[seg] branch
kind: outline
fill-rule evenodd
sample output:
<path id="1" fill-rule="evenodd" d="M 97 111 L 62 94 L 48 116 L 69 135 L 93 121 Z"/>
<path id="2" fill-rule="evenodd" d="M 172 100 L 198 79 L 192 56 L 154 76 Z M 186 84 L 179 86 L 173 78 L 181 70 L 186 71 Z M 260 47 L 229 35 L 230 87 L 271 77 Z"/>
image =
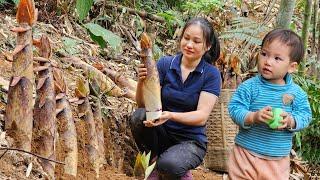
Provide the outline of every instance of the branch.
<path id="1" fill-rule="evenodd" d="M 18 151 L 23 152 L 37 157 L 42 159 L 50 161 L 56 163 L 65 165 L 65 163 L 58 161 L 57 161 L 43 157 L 39 155 L 35 154 L 31 152 L 26 151 L 21 149 L 14 148 L 0 147 L 0 150 L 6 150 L 5 152 L 9 151 L 7 150 Z M 4 154 L 1 156 L 2 157 Z"/>
<path id="2" fill-rule="evenodd" d="M 139 53 L 141 52 L 141 48 L 140 43 L 137 39 L 131 32 L 132 31 L 130 31 L 125 27 L 121 25 L 120 24 L 120 28 L 124 30 L 125 34 L 129 39 L 133 45 L 134 47 L 138 52 Z"/>
<path id="3" fill-rule="evenodd" d="M 129 12 L 131 14 L 136 15 L 136 14 L 143 18 L 147 18 L 151 20 L 157 21 L 161 23 L 164 23 L 165 21 L 166 20 L 162 17 L 151 14 L 144 11 L 138 11 L 134 9 L 119 5 L 107 4 L 106 3 L 106 7 L 109 8 L 115 8 L 119 11 L 121 11 L 125 8 L 127 12 Z"/>

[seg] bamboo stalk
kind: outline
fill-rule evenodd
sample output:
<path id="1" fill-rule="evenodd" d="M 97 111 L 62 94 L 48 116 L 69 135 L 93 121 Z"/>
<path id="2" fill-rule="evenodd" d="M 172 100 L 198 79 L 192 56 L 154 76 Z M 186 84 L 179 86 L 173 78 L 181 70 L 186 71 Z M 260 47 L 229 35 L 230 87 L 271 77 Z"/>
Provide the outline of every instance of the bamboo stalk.
<path id="1" fill-rule="evenodd" d="M 6 107 L 6 120 L 5 127 L 7 131 L 8 135 L 14 139 L 14 146 L 20 149 L 27 151 L 31 151 L 32 132 L 33 122 L 33 85 L 34 81 L 33 72 L 33 63 L 32 40 L 32 30 L 31 26 L 36 20 L 36 12 L 33 0 L 21 0 L 18 6 L 17 15 L 17 20 L 19 24 L 19 30 L 15 29 L 14 32 L 17 32 L 17 45 L 15 50 L 13 54 L 12 73 L 12 77 L 10 83 L 8 94 L 8 103 Z"/>
<path id="2" fill-rule="evenodd" d="M 56 104 L 54 86 L 54 81 L 52 72 L 52 68 L 49 62 L 39 62 L 40 67 L 48 67 L 48 68 L 38 72 L 37 92 L 37 96 L 34 108 L 34 117 L 33 140 L 33 151 L 43 156 L 53 159 L 55 159 L 56 123 L 56 116 L 55 112 L 56 108 Z M 42 36 L 40 40 L 39 53 L 41 57 L 49 59 L 51 56 L 51 46 L 48 37 Z M 55 164 L 50 162 L 46 160 L 41 160 L 40 163 L 47 174 L 54 180 L 54 174 Z"/>
<path id="3" fill-rule="evenodd" d="M 159 118 L 162 112 L 161 96 L 160 87 L 159 75 L 157 69 L 155 61 L 153 59 L 152 48 L 152 44 L 151 40 L 145 32 L 141 36 L 141 62 L 145 64 L 145 66 L 147 69 L 147 74 L 146 78 L 143 83 L 143 96 L 146 109 L 146 116 L 148 120 L 152 120 L 157 119 Z"/>

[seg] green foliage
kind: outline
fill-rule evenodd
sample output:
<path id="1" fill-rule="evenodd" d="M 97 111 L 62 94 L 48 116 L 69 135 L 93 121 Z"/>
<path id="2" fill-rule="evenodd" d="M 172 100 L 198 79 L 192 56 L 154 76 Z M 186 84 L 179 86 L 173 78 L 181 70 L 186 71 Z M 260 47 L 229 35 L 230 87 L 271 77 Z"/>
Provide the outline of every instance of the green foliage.
<path id="1" fill-rule="evenodd" d="M 260 34 L 268 31 L 267 27 L 256 22 L 248 18 L 240 17 L 238 17 L 232 20 L 231 29 L 224 32 L 220 37 L 220 38 L 232 40 L 237 39 L 242 41 L 251 45 L 260 46 L 262 42 L 261 37 L 260 39 Z"/>
<path id="2" fill-rule="evenodd" d="M 134 174 L 135 176 L 139 176 L 144 175 L 144 180 L 146 180 L 151 173 L 155 166 L 156 162 L 149 166 L 150 156 L 151 156 L 151 152 L 149 152 L 146 156 L 145 152 L 142 154 L 139 152 L 136 158 L 135 164 L 134 167 Z"/>
<path id="3" fill-rule="evenodd" d="M 295 148 L 298 148 L 298 153 L 305 159 L 312 163 L 316 164 L 320 164 L 320 108 L 320 80 L 314 80 L 310 77 L 294 76 L 295 82 L 298 84 L 307 92 L 312 112 L 313 119 L 308 128 L 296 134 L 295 141 Z"/>
<path id="4" fill-rule="evenodd" d="M 89 11 L 90 11 L 90 9 L 93 4 L 93 0 L 77 0 L 76 2 L 76 6 L 77 12 L 79 16 L 80 21 L 83 21 L 86 17 L 87 16 Z"/>
<path id="5" fill-rule="evenodd" d="M 92 40 L 99 44 L 101 48 L 105 48 L 107 43 L 115 50 L 121 50 L 121 43 L 122 41 L 120 37 L 112 32 L 104 28 L 97 24 L 92 23 L 88 23 L 84 25 L 87 29 L 89 33 Z"/>
<path id="6" fill-rule="evenodd" d="M 190 15 L 194 16 L 200 14 L 200 13 L 205 14 L 209 14 L 213 12 L 215 12 L 213 11 L 219 8 L 222 8 L 223 4 L 220 0 L 199 0 L 195 1 L 193 0 L 189 0 L 185 2 L 186 3 L 182 5 L 183 9 L 183 10 L 188 11 Z"/>
<path id="7" fill-rule="evenodd" d="M 173 36 L 175 31 L 175 27 L 181 27 L 185 24 L 184 23 L 182 16 L 179 12 L 171 10 L 167 10 L 159 13 L 157 15 L 162 17 L 164 18 L 166 22 L 166 26 L 168 31 L 168 34 L 171 36 Z"/>

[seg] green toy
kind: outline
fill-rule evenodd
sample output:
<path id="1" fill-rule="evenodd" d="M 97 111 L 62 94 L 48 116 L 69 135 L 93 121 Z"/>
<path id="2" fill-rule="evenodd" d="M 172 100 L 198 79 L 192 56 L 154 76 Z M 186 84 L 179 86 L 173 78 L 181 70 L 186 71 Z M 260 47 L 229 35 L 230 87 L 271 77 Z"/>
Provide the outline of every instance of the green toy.
<path id="1" fill-rule="evenodd" d="M 273 118 L 268 121 L 267 124 L 268 124 L 270 128 L 275 129 L 281 125 L 282 125 L 279 121 L 283 120 L 283 117 L 279 115 L 282 113 L 282 109 L 280 108 L 272 108 L 272 110 Z"/>

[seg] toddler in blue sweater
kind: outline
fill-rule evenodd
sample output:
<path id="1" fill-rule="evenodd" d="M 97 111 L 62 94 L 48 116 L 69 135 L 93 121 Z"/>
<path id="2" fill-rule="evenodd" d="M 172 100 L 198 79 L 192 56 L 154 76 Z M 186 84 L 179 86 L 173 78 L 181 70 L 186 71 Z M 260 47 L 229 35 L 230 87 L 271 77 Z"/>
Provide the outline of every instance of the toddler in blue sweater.
<path id="1" fill-rule="evenodd" d="M 289 154 L 292 147 L 292 138 L 295 131 L 299 131 L 308 126 L 312 118 L 311 111 L 307 95 L 298 85 L 294 83 L 290 74 L 295 71 L 300 61 L 304 56 L 304 51 L 303 44 L 299 36 L 291 30 L 283 29 L 276 29 L 269 32 L 263 39 L 260 53 L 258 59 L 258 75 L 242 83 L 238 88 L 230 101 L 228 108 L 230 116 L 233 120 L 240 128 L 235 140 L 235 146 L 230 154 L 228 162 L 228 170 L 230 179 L 289 179 L 290 169 L 290 161 Z M 268 123 L 273 117 L 272 109 L 281 108 L 283 112 L 279 115 L 283 118 L 276 129 L 268 127 Z"/>

